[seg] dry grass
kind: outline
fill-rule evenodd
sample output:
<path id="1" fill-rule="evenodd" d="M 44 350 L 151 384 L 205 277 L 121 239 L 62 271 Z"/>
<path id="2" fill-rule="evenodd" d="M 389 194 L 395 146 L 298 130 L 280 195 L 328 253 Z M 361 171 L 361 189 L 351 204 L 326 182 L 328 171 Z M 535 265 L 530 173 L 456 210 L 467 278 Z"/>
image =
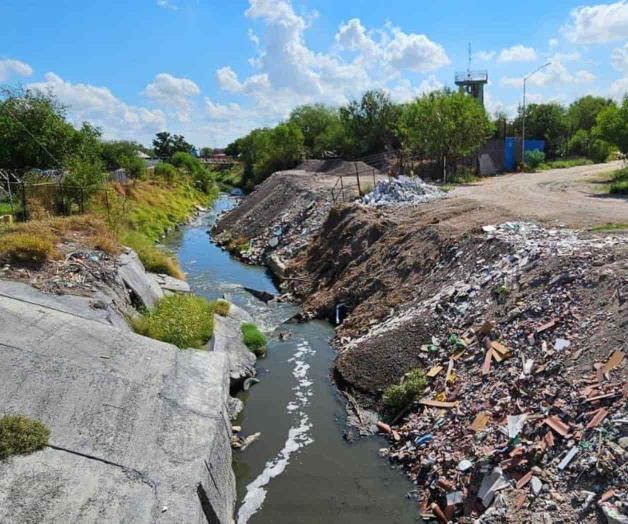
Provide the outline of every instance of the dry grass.
<path id="1" fill-rule="evenodd" d="M 41 263 L 58 255 L 57 244 L 64 242 L 74 242 L 89 248 L 101 250 L 111 255 L 117 254 L 120 250 L 120 246 L 114 235 L 103 221 L 96 217 L 89 215 L 47 218 L 14 224 L 4 229 L 0 236 L 0 256 L 18 263 Z"/>
<path id="2" fill-rule="evenodd" d="M 0 257 L 13 263 L 24 264 L 40 265 L 47 260 L 57 255 L 57 253 L 54 245 L 46 235 L 35 235 L 27 233 L 11 232 L 0 237 Z"/>
<path id="3" fill-rule="evenodd" d="M 225 300 L 217 300 L 214 305 L 214 313 L 218 315 L 223 317 L 227 317 L 229 313 L 230 309 L 231 306 L 229 302 Z"/>

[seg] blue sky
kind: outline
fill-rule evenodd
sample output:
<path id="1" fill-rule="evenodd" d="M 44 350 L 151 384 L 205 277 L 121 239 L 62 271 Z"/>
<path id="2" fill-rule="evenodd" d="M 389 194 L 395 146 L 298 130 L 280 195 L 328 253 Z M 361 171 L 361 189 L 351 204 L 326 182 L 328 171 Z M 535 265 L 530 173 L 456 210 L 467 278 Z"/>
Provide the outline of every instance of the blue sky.
<path id="1" fill-rule="evenodd" d="M 52 90 L 69 108 L 69 116 L 76 124 L 86 119 L 100 126 L 107 138 L 132 138 L 148 144 L 156 131 L 166 130 L 181 133 L 198 146 L 222 146 L 253 128 L 277 123 L 299 104 L 318 102 L 341 104 L 372 88 L 386 88 L 394 99 L 404 101 L 430 90 L 453 85 L 453 73 L 467 68 L 468 43 L 472 43 L 473 68 L 489 71 L 486 109 L 513 114 L 521 98 L 521 77 L 549 60 L 552 64 L 529 81 L 529 101 L 569 101 L 588 93 L 618 98 L 628 91 L 628 0 L 603 3 L 572 1 L 483 2 L 398 0 L 331 1 L 327 0 L 137 0 L 82 1 L 76 0 L 1 0 L 0 5 L 0 82 Z"/>

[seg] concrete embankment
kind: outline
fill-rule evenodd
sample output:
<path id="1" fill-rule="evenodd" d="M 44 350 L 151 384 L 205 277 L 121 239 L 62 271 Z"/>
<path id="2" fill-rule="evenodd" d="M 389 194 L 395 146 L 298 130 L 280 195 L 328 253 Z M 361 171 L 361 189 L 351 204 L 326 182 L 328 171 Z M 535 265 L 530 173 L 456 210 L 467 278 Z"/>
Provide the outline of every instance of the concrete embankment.
<path id="1" fill-rule="evenodd" d="M 232 354 L 243 349 L 223 333 L 223 323 L 233 323 L 239 332 L 239 321 L 230 318 L 216 321 L 216 339 L 225 341 L 218 351 L 183 350 L 130 332 L 118 310 L 101 299 L 45 294 L 25 284 L 0 280 L 0 414 L 19 413 L 42 421 L 52 431 L 48 448 L 27 456 L 16 456 L 0 463 L 0 522 L 195 522 L 232 523 L 235 504 L 235 481 L 231 466 L 231 416 L 234 400 L 229 396 L 230 378 L 239 368 Z M 162 291 L 130 253 L 120 277 L 143 304 L 158 299 Z M 246 361 L 246 373 L 255 373 L 250 361 Z"/>

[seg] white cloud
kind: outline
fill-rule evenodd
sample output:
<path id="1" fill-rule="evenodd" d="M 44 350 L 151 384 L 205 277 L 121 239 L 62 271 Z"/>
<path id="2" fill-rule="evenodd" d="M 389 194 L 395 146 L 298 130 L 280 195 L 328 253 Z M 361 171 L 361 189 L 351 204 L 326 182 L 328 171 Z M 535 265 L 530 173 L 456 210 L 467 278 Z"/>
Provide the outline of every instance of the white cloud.
<path id="1" fill-rule="evenodd" d="M 556 86 L 574 84 L 584 84 L 593 82 L 596 77 L 591 72 L 584 70 L 580 70 L 574 73 L 570 73 L 560 61 L 557 60 L 550 63 L 550 65 L 530 77 L 527 82 L 527 86 L 536 86 L 540 87 L 549 86 Z M 521 88 L 523 83 L 523 78 L 502 77 L 499 84 L 503 87 Z"/>
<path id="2" fill-rule="evenodd" d="M 570 12 L 570 20 L 561 30 L 570 41 L 582 44 L 601 44 L 619 40 L 628 39 L 628 2 L 621 0 L 611 4 L 602 4 L 577 7 Z"/>
<path id="3" fill-rule="evenodd" d="M 483 50 L 473 53 L 473 58 L 477 59 L 478 60 L 487 62 L 492 61 L 496 54 L 496 52 L 492 51 L 481 51 Z"/>
<path id="4" fill-rule="evenodd" d="M 563 62 L 579 61 L 581 58 L 581 54 L 575 50 L 574 52 L 568 52 L 566 53 L 562 52 L 558 52 L 551 56 L 549 61 L 552 62 L 556 61 Z"/>
<path id="5" fill-rule="evenodd" d="M 537 59 L 537 52 L 532 48 L 521 45 L 516 45 L 501 51 L 498 57 L 498 62 L 504 63 L 505 62 L 531 62 Z"/>
<path id="6" fill-rule="evenodd" d="M 169 0 L 156 0 L 156 4 L 160 7 L 167 9 L 176 11 L 179 8 Z"/>
<path id="7" fill-rule="evenodd" d="M 18 60 L 10 59 L 0 60 L 0 82 L 3 82 L 9 79 L 10 77 L 15 76 L 27 77 L 32 75 L 33 71 L 30 65 L 27 64 Z"/>
<path id="8" fill-rule="evenodd" d="M 626 73 L 628 73 L 628 42 L 622 47 L 613 49 L 611 56 L 611 62 L 614 68 L 619 71 Z"/>
<path id="9" fill-rule="evenodd" d="M 390 96 L 394 101 L 402 103 L 408 102 L 424 94 L 442 89 L 445 86 L 439 81 L 435 75 L 431 75 L 420 82 L 419 86 L 413 86 L 408 79 L 402 79 L 393 87 L 387 90 Z"/>
<path id="10" fill-rule="evenodd" d="M 559 42 L 559 40 L 555 38 L 553 38 L 548 41 L 548 44 L 550 48 L 554 48 L 558 46 Z"/>
<path id="11" fill-rule="evenodd" d="M 210 120 L 224 120 L 241 117 L 243 113 L 241 107 L 235 103 L 231 103 L 223 105 L 221 104 L 215 103 L 209 98 L 205 98 L 205 107 L 207 115 Z"/>
<path id="12" fill-rule="evenodd" d="M 410 71 L 420 73 L 431 72 L 450 63 L 443 47 L 422 34 L 406 33 L 399 28 L 388 24 L 381 28 L 368 30 L 357 17 L 339 25 L 331 50 L 316 53 L 306 45 L 305 34 L 318 14 L 297 15 L 290 0 L 249 0 L 249 7 L 244 14 L 249 18 L 261 21 L 266 27 L 262 37 L 249 33 L 257 55 L 248 61 L 258 72 L 242 78 L 228 65 L 216 71 L 218 86 L 224 91 L 246 95 L 257 112 L 245 112 L 252 125 L 259 125 L 260 120 L 271 123 L 286 116 L 297 105 L 318 102 L 342 104 L 371 88 L 387 88 L 391 92 L 416 95 L 422 87 L 414 88 L 401 81 L 403 72 Z"/>
<path id="13" fill-rule="evenodd" d="M 84 121 L 88 121 L 102 128 L 106 138 L 128 138 L 146 140 L 153 134 L 166 128 L 167 120 L 163 111 L 128 105 L 116 97 L 108 88 L 95 86 L 88 84 L 70 84 L 54 73 L 46 73 L 44 82 L 32 83 L 29 88 L 46 92 L 50 91 L 64 104 L 69 106 L 69 115 L 75 125 L 79 125 Z"/>
<path id="14" fill-rule="evenodd" d="M 628 95 L 628 76 L 615 80 L 611 85 L 609 89 L 609 93 L 611 97 L 619 101 L 623 100 L 624 97 Z"/>
<path id="15" fill-rule="evenodd" d="M 189 119 L 189 113 L 191 108 L 189 98 L 195 96 L 199 95 L 201 91 L 197 84 L 191 80 L 184 78 L 178 78 L 166 73 L 159 73 L 144 89 L 143 94 L 155 102 L 164 106 L 173 108 L 177 110 L 177 116 L 180 120 L 184 121 Z"/>

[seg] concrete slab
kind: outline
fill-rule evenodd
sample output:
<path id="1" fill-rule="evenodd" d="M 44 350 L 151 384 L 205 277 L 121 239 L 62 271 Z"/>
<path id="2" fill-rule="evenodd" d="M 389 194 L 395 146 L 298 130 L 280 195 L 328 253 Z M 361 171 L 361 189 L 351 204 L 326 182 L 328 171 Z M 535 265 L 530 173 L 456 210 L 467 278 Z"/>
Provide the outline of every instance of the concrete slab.
<path id="1" fill-rule="evenodd" d="M 118 273 L 126 285 L 146 308 L 151 309 L 155 307 L 157 303 L 164 295 L 160 286 L 152 279 L 148 275 L 137 254 L 132 249 L 128 252 L 123 254 L 118 257 Z"/>
<path id="2" fill-rule="evenodd" d="M 105 522 L 232 522 L 235 503 L 235 484 L 231 464 L 231 430 L 227 410 L 230 363 L 225 353 L 179 349 L 173 346 L 120 330 L 48 304 L 33 305 L 20 299 L 0 295 L 0 414 L 19 413 L 43 421 L 51 430 L 50 444 L 57 447 L 30 456 L 13 458 L 0 464 L 0 522 L 12 521 L 15 514 L 23 515 L 26 521 L 51 522 L 100 521 Z"/>
<path id="3" fill-rule="evenodd" d="M 165 292 L 180 293 L 191 293 L 190 285 L 186 282 L 164 274 L 147 273 L 150 278 Z"/>
<path id="4" fill-rule="evenodd" d="M 256 356 L 244 345 L 240 328 L 242 322 L 236 318 L 231 318 L 215 315 L 214 334 L 212 341 L 210 344 L 213 352 L 226 355 L 229 361 L 229 372 L 231 380 L 231 387 L 238 386 L 247 378 L 255 376 L 256 372 L 255 370 Z"/>

